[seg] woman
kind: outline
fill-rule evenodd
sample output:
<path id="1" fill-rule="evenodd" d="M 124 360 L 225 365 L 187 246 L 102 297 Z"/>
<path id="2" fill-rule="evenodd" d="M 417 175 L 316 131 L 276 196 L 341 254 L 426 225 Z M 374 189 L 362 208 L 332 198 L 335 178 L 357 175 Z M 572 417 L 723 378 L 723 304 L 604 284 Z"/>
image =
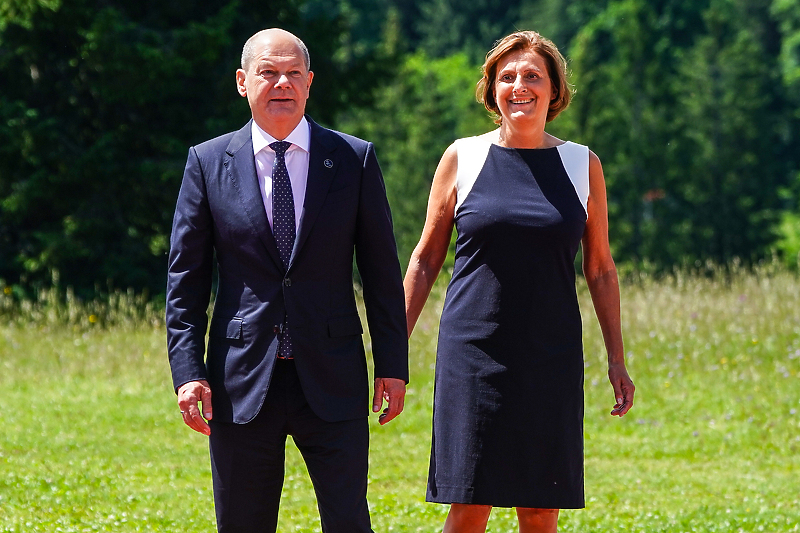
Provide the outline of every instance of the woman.
<path id="1" fill-rule="evenodd" d="M 583 268 L 604 337 L 616 403 L 610 414 L 622 417 L 633 405 L 634 386 L 625 368 L 620 322 L 618 277 L 609 249 L 605 184 L 600 160 L 586 147 L 557 139 L 545 132 L 545 125 L 568 106 L 571 94 L 566 78 L 566 62 L 554 44 L 535 32 L 525 31 L 506 36 L 487 55 L 477 97 L 496 117 L 499 128 L 484 135 L 458 140 L 445 151 L 433 180 L 424 232 L 411 258 L 405 281 L 407 318 L 410 335 L 444 261 L 454 223 L 458 231 L 455 265 L 441 319 L 437 358 L 432 451 L 427 501 L 452 504 L 444 526 L 444 532 L 484 532 L 492 506 L 516 507 L 521 532 L 556 532 L 559 508 L 583 508 L 583 365 L 581 319 L 576 295 L 574 261 L 580 244 L 583 251 Z"/>

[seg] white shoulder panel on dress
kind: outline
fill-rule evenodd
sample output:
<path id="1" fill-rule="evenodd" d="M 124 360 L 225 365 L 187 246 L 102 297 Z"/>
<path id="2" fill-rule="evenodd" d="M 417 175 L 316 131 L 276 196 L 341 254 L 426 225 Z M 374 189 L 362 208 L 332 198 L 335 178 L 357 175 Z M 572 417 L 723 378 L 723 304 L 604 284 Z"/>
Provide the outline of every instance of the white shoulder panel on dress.
<path id="1" fill-rule="evenodd" d="M 456 181 L 457 199 L 455 210 L 456 214 L 460 206 L 468 195 L 483 167 L 492 143 L 489 137 L 485 133 L 484 135 L 459 139 L 455 141 L 457 153 L 457 177 Z"/>
<path id="2" fill-rule="evenodd" d="M 568 141 L 565 143 L 557 146 L 563 165 L 587 214 L 587 205 L 589 194 L 589 147 Z"/>

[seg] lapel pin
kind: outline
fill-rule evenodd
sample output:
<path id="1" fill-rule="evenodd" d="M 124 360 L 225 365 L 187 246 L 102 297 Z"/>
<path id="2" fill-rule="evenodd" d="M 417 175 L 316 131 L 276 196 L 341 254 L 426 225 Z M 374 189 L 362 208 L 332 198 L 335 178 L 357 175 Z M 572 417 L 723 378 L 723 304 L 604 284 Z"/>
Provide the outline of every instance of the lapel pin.
<path id="1" fill-rule="evenodd" d="M 324 166 L 327 168 L 332 168 L 333 166 L 333 161 L 330 159 L 325 159 L 324 162 Z"/>

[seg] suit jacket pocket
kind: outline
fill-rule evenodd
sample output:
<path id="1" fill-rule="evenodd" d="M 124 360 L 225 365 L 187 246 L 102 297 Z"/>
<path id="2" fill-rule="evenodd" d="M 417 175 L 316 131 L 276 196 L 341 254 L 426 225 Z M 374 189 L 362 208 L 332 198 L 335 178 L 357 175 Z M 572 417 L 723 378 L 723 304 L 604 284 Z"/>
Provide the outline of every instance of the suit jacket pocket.
<path id="1" fill-rule="evenodd" d="M 242 339 L 243 318 L 234 317 L 228 321 L 222 320 L 215 322 L 213 322 L 210 330 L 209 335 L 215 337 L 239 340 Z"/>
<path id="2" fill-rule="evenodd" d="M 358 335 L 363 333 L 361 322 L 359 316 L 356 314 L 337 317 L 328 319 L 328 331 L 329 337 L 340 337 Z"/>

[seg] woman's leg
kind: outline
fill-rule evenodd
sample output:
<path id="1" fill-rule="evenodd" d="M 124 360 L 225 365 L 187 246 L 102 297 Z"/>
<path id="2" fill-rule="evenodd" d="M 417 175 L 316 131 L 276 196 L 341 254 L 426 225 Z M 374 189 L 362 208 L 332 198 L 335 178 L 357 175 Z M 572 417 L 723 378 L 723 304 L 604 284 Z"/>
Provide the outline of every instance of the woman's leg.
<path id="1" fill-rule="evenodd" d="M 519 524 L 519 529 L 520 533 L 555 533 L 557 530 L 557 525 L 559 510 L 555 509 L 523 508 L 516 508 Z"/>
<path id="2" fill-rule="evenodd" d="M 486 528 L 492 507 L 485 505 L 459 504 L 452 504 L 444 525 L 443 533 L 484 533 Z"/>

